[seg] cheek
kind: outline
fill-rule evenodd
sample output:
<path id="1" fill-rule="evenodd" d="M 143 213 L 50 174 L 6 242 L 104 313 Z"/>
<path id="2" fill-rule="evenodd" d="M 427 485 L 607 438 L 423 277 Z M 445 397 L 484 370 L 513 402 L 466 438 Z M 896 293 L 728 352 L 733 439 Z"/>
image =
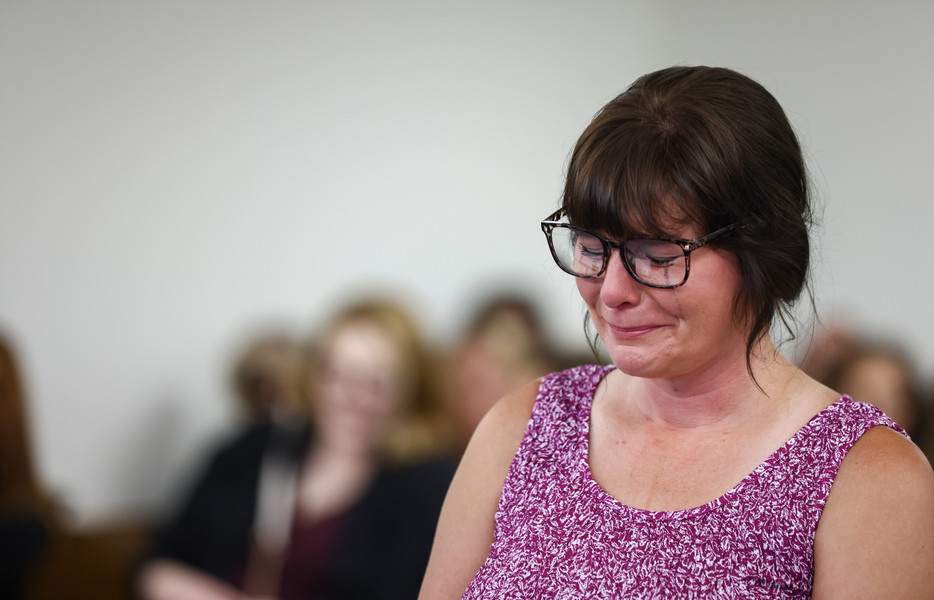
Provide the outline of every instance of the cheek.
<path id="1" fill-rule="evenodd" d="M 399 411 L 402 403 L 401 392 L 398 390 L 393 390 L 390 392 L 384 392 L 379 394 L 374 404 L 374 413 L 380 418 L 387 418 L 393 415 Z"/>
<path id="2" fill-rule="evenodd" d="M 733 312 L 736 298 L 740 292 L 743 282 L 737 259 L 733 254 L 725 250 L 717 249 L 709 255 L 698 258 L 692 266 L 688 282 L 682 289 L 687 289 L 688 284 L 695 284 L 699 296 L 704 298 L 718 312 Z"/>
<path id="3" fill-rule="evenodd" d="M 588 307 L 594 307 L 599 296 L 602 279 L 597 279 L 575 278 L 577 288 L 580 295 Z"/>
<path id="4" fill-rule="evenodd" d="M 675 288 L 670 291 L 670 305 L 669 311 L 675 316 L 681 319 L 685 318 L 685 306 L 682 302 L 681 293 L 680 295 L 681 288 Z"/>

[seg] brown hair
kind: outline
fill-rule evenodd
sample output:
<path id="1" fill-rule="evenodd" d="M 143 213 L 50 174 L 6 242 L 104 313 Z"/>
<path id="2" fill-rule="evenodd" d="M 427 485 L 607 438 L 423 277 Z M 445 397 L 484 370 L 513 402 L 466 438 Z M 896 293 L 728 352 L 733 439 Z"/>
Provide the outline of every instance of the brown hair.
<path id="1" fill-rule="evenodd" d="M 251 339 L 241 352 L 232 369 L 231 381 L 242 412 L 249 418 L 254 420 L 279 416 L 282 412 L 301 414 L 304 409 L 301 393 L 302 346 L 286 333 L 270 332 Z"/>
<path id="2" fill-rule="evenodd" d="M 805 289 L 811 298 L 808 276 L 810 249 L 808 232 L 812 217 L 806 170 L 799 142 L 780 104 L 764 87 L 746 76 L 728 69 L 699 66 L 667 68 L 641 77 L 600 111 L 580 137 L 571 157 L 562 204 L 572 224 L 620 238 L 640 234 L 668 237 L 673 226 L 694 223 L 705 232 L 736 224 L 735 232 L 714 242 L 736 254 L 743 282 L 734 304 L 735 313 L 748 326 L 747 365 L 750 369 L 752 349 L 778 316 L 793 338 L 791 307 Z"/>

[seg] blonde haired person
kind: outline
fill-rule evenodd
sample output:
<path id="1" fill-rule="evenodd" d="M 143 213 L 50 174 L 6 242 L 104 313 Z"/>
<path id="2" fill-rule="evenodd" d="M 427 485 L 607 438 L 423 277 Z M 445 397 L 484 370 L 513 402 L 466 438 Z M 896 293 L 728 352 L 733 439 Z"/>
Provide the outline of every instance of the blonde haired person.
<path id="1" fill-rule="evenodd" d="M 454 466 L 439 457 L 440 442 L 436 437 L 440 406 L 429 353 L 412 319 L 400 304 L 381 299 L 361 299 L 336 314 L 318 336 L 307 365 L 311 421 L 275 434 L 268 425 L 255 428 L 220 452 L 174 523 L 168 528 L 140 575 L 140 587 L 147 600 L 278 598 L 282 599 L 414 598 L 426 564 L 436 520 Z"/>

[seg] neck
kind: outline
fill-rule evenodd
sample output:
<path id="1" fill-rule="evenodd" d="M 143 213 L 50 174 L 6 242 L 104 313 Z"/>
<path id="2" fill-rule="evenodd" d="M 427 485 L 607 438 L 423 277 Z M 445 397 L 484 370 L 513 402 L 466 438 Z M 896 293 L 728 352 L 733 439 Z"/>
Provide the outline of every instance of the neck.
<path id="1" fill-rule="evenodd" d="M 335 448 L 324 444 L 316 444 L 312 449 L 304 465 L 300 482 L 298 499 L 299 509 L 305 518 L 313 521 L 342 512 L 358 500 L 365 490 L 376 467 L 376 462 L 372 454 L 357 452 L 349 452 L 339 447 Z"/>
<path id="2" fill-rule="evenodd" d="M 698 374 L 671 379 L 649 379 L 625 378 L 619 384 L 626 387 L 618 398 L 632 398 L 627 404 L 637 419 L 675 429 L 728 429 L 746 422 L 763 414 L 763 409 L 773 408 L 787 396 L 787 389 L 799 371 L 778 353 L 770 339 L 764 338 L 751 355 L 752 376 L 746 362 L 745 348 L 721 360 Z M 613 393 L 608 384 L 607 393 Z"/>

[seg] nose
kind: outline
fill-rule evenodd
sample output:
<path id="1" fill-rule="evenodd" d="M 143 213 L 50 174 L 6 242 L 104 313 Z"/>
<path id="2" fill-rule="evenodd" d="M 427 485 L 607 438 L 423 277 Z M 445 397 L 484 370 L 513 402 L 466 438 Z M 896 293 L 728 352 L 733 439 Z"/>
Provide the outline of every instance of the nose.
<path id="1" fill-rule="evenodd" d="M 613 307 L 625 304 L 638 304 L 642 295 L 642 285 L 634 279 L 625 266 L 619 251 L 612 251 L 605 272 L 602 277 L 603 281 L 600 292 L 601 301 L 607 306 Z"/>

